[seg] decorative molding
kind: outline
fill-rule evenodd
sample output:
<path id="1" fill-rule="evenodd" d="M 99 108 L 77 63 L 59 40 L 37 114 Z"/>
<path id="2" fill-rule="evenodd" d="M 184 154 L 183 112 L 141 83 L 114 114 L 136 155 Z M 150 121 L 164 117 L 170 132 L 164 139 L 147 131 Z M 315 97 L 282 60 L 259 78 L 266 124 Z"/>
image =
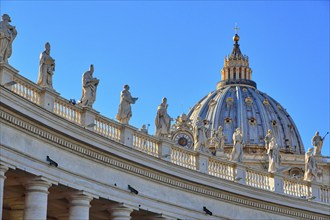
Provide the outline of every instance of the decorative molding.
<path id="1" fill-rule="evenodd" d="M 131 164 L 124 163 L 109 156 L 106 156 L 96 149 L 94 150 L 89 149 L 80 145 L 75 144 L 60 137 L 60 135 L 55 135 L 43 129 L 14 116 L 14 115 L 0 109 L 0 116 L 1 122 L 6 122 L 11 125 L 29 132 L 55 144 L 56 144 L 80 154 L 91 159 L 122 169 L 149 179 L 155 181 L 190 192 L 199 194 L 235 204 L 249 207 L 267 212 L 271 212 L 275 214 L 280 214 L 302 219 L 323 220 L 328 219 L 324 215 L 303 210 L 296 208 L 287 207 L 282 205 L 267 203 L 269 202 L 258 201 L 252 198 L 243 198 L 243 196 L 235 195 L 229 192 L 226 192 L 219 189 L 207 189 L 204 187 L 193 184 L 187 183 L 187 181 L 180 181 L 170 177 L 158 174 L 149 170 L 145 170 Z"/>

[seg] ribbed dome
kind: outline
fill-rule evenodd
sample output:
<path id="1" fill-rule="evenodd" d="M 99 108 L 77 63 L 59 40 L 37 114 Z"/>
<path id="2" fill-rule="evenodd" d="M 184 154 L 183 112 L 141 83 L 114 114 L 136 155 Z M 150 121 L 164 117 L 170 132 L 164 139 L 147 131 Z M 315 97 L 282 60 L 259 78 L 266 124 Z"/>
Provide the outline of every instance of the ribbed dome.
<path id="1" fill-rule="evenodd" d="M 222 126 L 226 136 L 225 143 L 225 149 L 233 146 L 232 135 L 236 128 L 240 127 L 244 137 L 245 151 L 252 153 L 264 153 L 264 138 L 269 128 L 277 138 L 278 146 L 284 151 L 296 154 L 304 154 L 304 148 L 298 130 L 290 116 L 280 104 L 268 95 L 256 89 L 256 84 L 252 79 L 252 71 L 249 65 L 248 57 L 241 54 L 238 42 L 239 38 L 237 34 L 231 55 L 225 58 L 224 66 L 221 72 L 222 80 L 217 85 L 217 89 L 206 96 L 202 99 L 192 108 L 188 114 L 189 119 L 194 123 L 198 117 L 208 120 L 212 129 L 217 130 L 219 126 Z"/>
<path id="2" fill-rule="evenodd" d="M 252 87 L 236 85 L 237 86 L 226 86 L 210 93 L 195 105 L 188 114 L 189 119 L 194 123 L 199 116 L 210 121 L 210 127 L 215 130 L 221 125 L 224 129 L 224 133 L 226 136 L 225 145 L 233 146 L 232 135 L 236 128 L 240 127 L 243 133 L 245 146 L 252 149 L 260 149 L 259 152 L 262 152 L 264 147 L 264 138 L 268 129 L 272 130 L 274 135 L 276 135 L 278 144 L 281 149 L 297 154 L 304 154 L 304 148 L 298 131 L 291 117 L 279 103 L 269 96 Z"/>

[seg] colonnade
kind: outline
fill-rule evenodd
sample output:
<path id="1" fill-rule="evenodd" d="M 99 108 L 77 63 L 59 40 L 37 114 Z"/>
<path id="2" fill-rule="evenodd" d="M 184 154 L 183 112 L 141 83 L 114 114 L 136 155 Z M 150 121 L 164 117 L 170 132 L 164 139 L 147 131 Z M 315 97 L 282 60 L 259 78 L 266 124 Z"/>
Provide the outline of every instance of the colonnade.
<path id="1" fill-rule="evenodd" d="M 25 199 L 10 199 L 7 202 L 10 206 L 9 214 L 11 219 L 17 220 L 30 219 L 47 220 L 47 215 L 49 188 L 57 184 L 41 176 L 39 176 L 26 178 L 25 176 L 21 181 L 25 191 L 24 190 Z M 73 191 L 68 193 L 65 197 L 68 202 L 68 210 L 62 210 L 56 215 L 56 220 L 88 220 L 90 215 L 91 201 L 98 197 L 83 191 L 71 190 Z M 134 208 L 122 203 L 117 203 L 116 205 L 112 205 L 107 208 L 109 220 L 130 220 Z M 0 165 L 0 219 L 3 219 L 3 210 L 4 192 L 5 182 L 7 178 L 6 173 L 10 168 L 4 165 Z M 164 219 L 162 216 L 152 216 L 147 220 L 158 219 Z"/>

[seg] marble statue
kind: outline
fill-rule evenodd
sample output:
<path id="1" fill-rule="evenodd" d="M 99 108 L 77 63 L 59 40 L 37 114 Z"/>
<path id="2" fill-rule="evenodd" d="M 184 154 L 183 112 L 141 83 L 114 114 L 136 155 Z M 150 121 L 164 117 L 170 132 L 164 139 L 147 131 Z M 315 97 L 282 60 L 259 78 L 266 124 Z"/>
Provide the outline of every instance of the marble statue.
<path id="1" fill-rule="evenodd" d="M 10 58 L 12 54 L 12 44 L 17 35 L 17 32 L 15 26 L 10 25 L 11 19 L 8 14 L 3 14 L 2 16 L 2 20 L 0 23 L 0 62 L 8 63 L 8 58 Z"/>
<path id="2" fill-rule="evenodd" d="M 131 88 L 127 85 L 124 85 L 124 89 L 121 93 L 120 100 L 120 102 L 117 115 L 116 114 L 116 119 L 120 122 L 124 124 L 128 124 L 130 119 L 132 116 L 131 104 L 135 104 L 135 103 L 138 99 L 137 97 L 135 98 L 132 97 L 130 91 L 129 93 L 129 88 Z"/>
<path id="3" fill-rule="evenodd" d="M 155 136 L 160 137 L 167 137 L 170 133 L 171 122 L 172 118 L 168 115 L 167 110 L 168 105 L 167 102 L 167 98 L 163 98 L 162 101 L 162 102 L 158 107 L 156 116 L 155 120 L 156 132 Z"/>
<path id="4" fill-rule="evenodd" d="M 202 120 L 201 116 L 200 118 L 199 116 L 196 121 L 193 129 L 194 137 L 194 150 L 203 152 L 205 151 L 208 139 L 207 137 L 208 129 L 206 126 L 208 124 L 208 120 Z"/>
<path id="5" fill-rule="evenodd" d="M 268 172 L 273 173 L 275 173 L 279 167 L 280 165 L 280 156 L 278 146 L 276 139 L 276 137 L 272 136 L 268 144 L 267 149 L 267 153 L 269 157 L 269 161 Z"/>
<path id="6" fill-rule="evenodd" d="M 220 126 L 219 125 L 218 130 L 216 130 L 214 134 L 215 140 L 216 146 L 215 144 L 216 156 L 223 156 L 224 150 L 224 141 L 225 137 L 222 126 Z"/>
<path id="7" fill-rule="evenodd" d="M 229 160 L 233 162 L 240 162 L 242 161 L 243 151 L 243 136 L 241 132 L 240 128 L 237 128 L 235 132 L 233 134 L 233 140 L 234 144 L 233 147 Z"/>
<path id="8" fill-rule="evenodd" d="M 45 51 L 43 51 L 40 55 L 39 69 L 38 78 L 37 84 L 42 87 L 53 88 L 52 82 L 52 78 L 55 70 L 55 61 L 50 55 L 50 45 L 48 41 L 45 45 Z"/>
<path id="9" fill-rule="evenodd" d="M 325 136 L 323 139 L 320 135 L 319 137 L 319 133 L 318 130 L 314 136 L 313 136 L 312 140 L 312 144 L 314 147 L 314 155 L 316 156 L 320 156 L 321 154 L 322 147 Z"/>
<path id="10" fill-rule="evenodd" d="M 90 68 L 90 69 L 83 74 L 82 79 L 82 96 L 79 102 L 77 103 L 83 107 L 88 107 L 92 108 L 93 103 L 95 102 L 96 98 L 97 87 L 99 83 L 99 79 L 93 77 L 94 69 L 94 67 L 91 63 Z"/>
<path id="11" fill-rule="evenodd" d="M 146 125 L 144 124 L 143 124 L 140 130 L 142 133 L 147 134 L 148 134 L 148 130 Z"/>
<path id="12" fill-rule="evenodd" d="M 313 181 L 313 180 L 317 175 L 317 166 L 315 158 L 312 151 L 314 150 L 311 148 L 309 148 L 307 152 L 305 154 L 305 167 L 304 180 L 307 181 Z"/>
<path id="13" fill-rule="evenodd" d="M 273 136 L 272 131 L 271 129 L 268 129 L 267 133 L 264 139 L 265 144 L 265 148 L 266 150 L 269 149 L 269 145 L 271 140 Z"/>

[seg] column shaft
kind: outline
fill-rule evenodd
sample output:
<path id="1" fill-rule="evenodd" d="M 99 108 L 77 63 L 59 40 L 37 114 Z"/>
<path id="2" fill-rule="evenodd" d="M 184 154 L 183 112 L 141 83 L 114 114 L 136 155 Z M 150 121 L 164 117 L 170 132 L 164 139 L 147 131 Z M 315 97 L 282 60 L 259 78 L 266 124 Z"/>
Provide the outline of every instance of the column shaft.
<path id="1" fill-rule="evenodd" d="M 48 189 L 51 185 L 52 184 L 39 178 L 36 178 L 29 181 L 25 184 L 26 191 L 25 198 L 25 204 L 24 219 L 31 219 L 46 220 L 47 216 L 47 211 L 48 193 Z"/>
<path id="2" fill-rule="evenodd" d="M 88 220 L 89 218 L 89 213 L 90 203 L 93 198 L 93 197 L 86 195 L 82 194 L 84 193 L 79 192 L 79 193 L 72 194 L 69 196 L 70 204 L 69 216 L 69 220 Z"/>

